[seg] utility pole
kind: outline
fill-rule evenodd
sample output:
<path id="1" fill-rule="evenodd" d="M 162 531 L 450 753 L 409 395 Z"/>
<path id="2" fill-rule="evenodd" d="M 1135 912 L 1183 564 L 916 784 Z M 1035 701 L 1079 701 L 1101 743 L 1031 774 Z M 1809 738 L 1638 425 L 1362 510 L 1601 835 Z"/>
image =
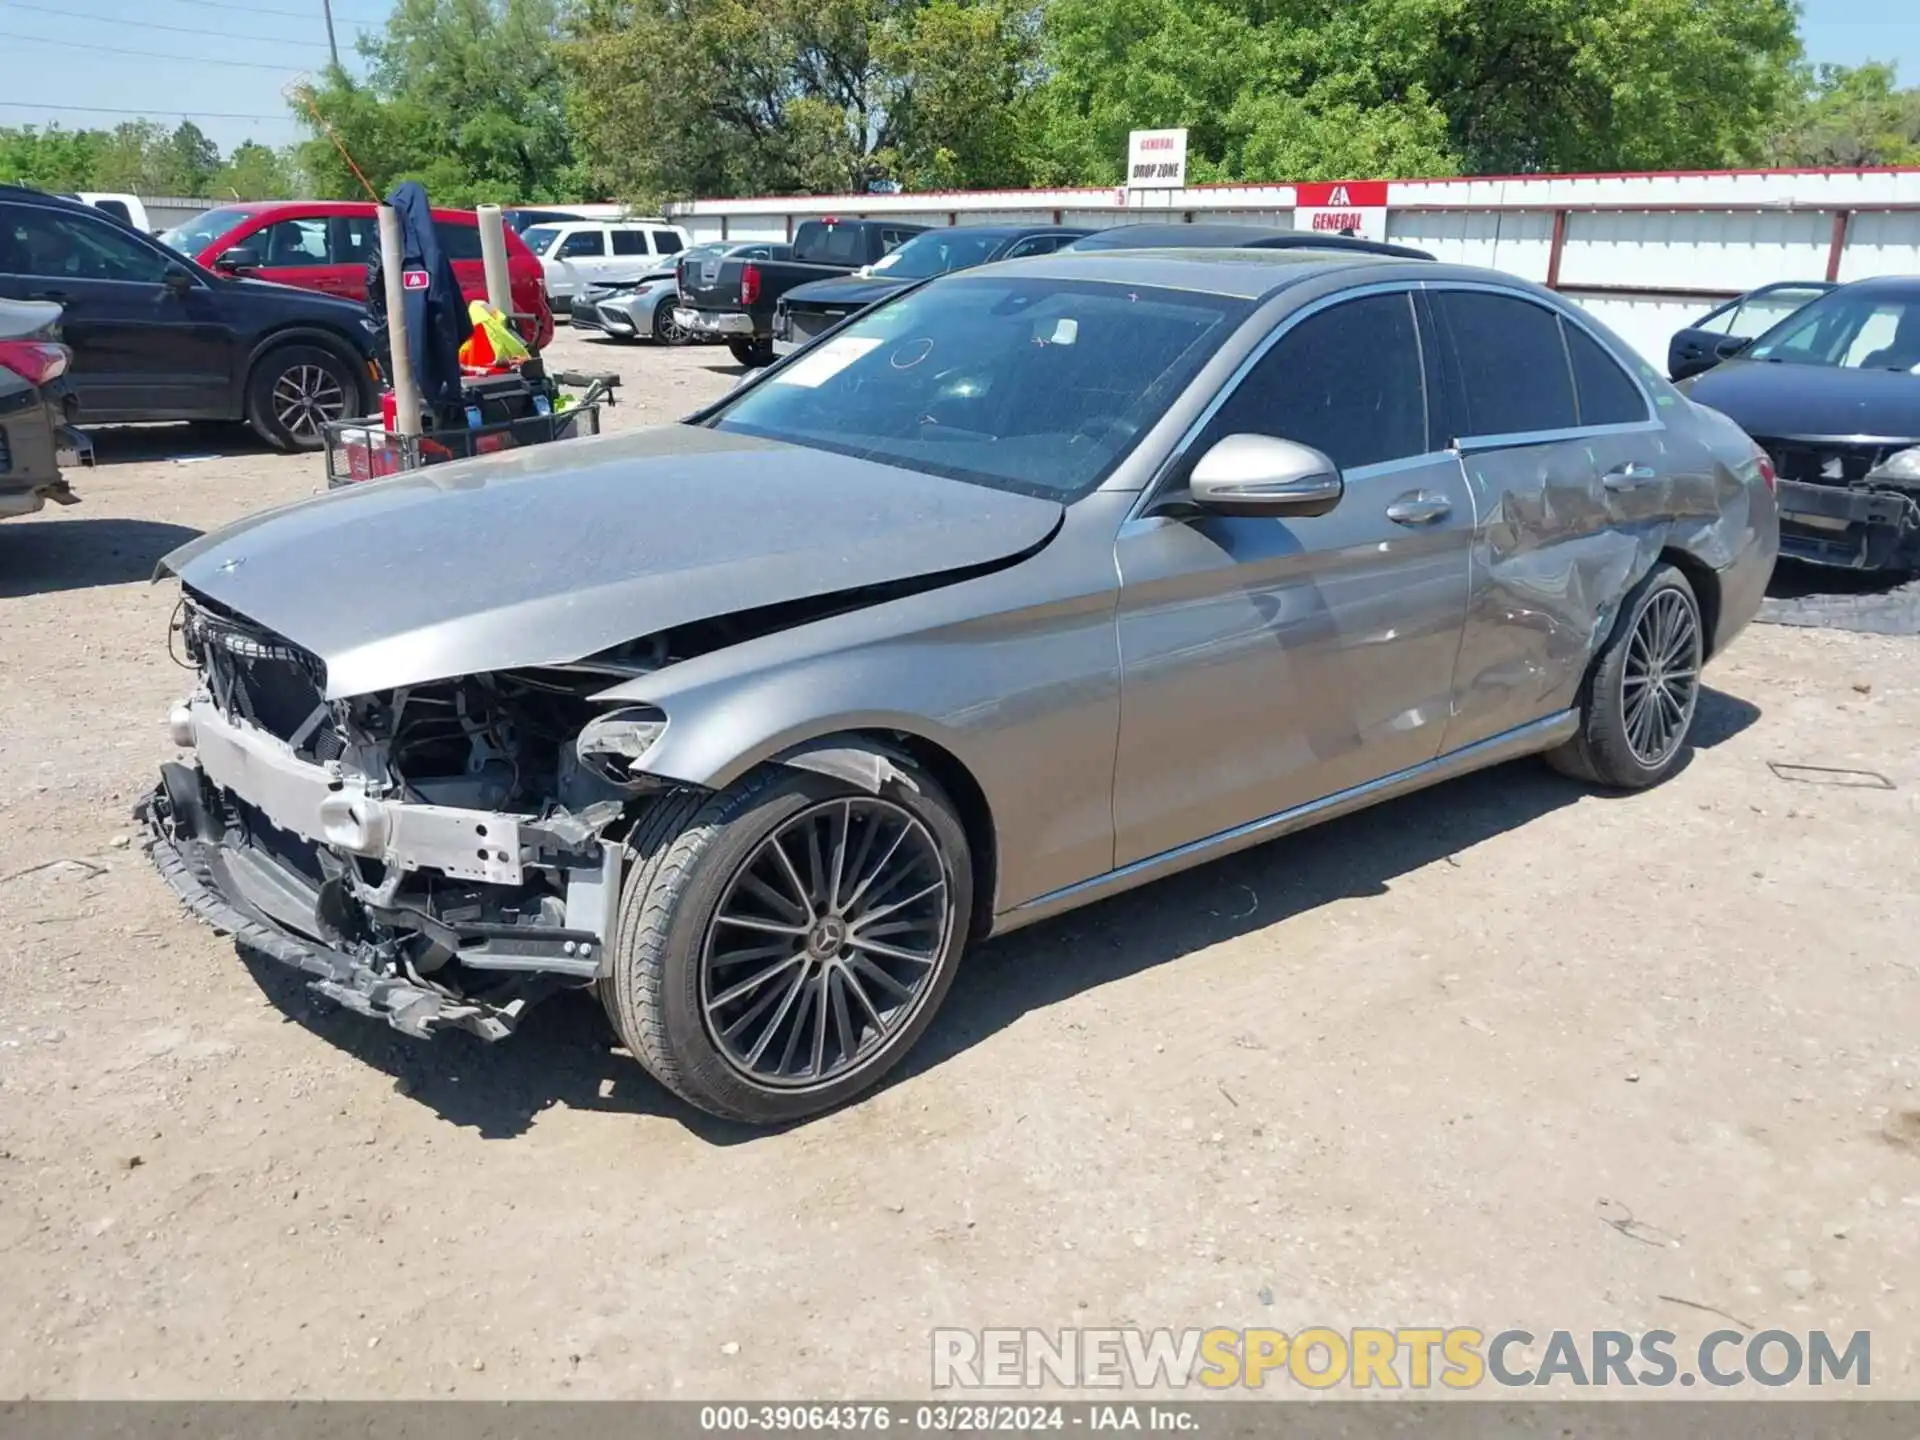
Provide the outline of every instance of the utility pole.
<path id="1" fill-rule="evenodd" d="M 340 64 L 331 5 L 331 0 L 322 0 L 322 5 L 325 21 L 332 65 L 336 70 L 340 68 Z"/>

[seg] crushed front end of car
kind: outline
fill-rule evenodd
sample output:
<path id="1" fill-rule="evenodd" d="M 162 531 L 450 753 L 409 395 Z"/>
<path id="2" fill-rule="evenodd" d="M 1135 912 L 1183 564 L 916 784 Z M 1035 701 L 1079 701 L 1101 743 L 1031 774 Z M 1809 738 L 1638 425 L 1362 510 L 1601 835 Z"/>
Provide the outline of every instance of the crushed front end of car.
<path id="1" fill-rule="evenodd" d="M 657 710 L 595 707 L 586 698 L 610 682 L 601 668 L 573 667 L 481 674 L 344 699 L 325 699 L 325 669 L 318 657 L 188 589 L 176 614 L 174 640 L 200 684 L 170 715 L 171 738 L 189 754 L 163 767 L 160 783 L 139 805 L 153 862 L 190 909 L 217 930 L 309 975 L 318 993 L 415 1036 L 458 1027 L 492 1040 L 508 1034 L 529 1004 L 558 988 L 590 986 L 599 975 L 615 929 L 625 825 L 654 782 L 627 769 L 665 725 Z"/>
<path id="2" fill-rule="evenodd" d="M 1913 441 L 1787 440 L 1763 438 L 1758 441 L 1769 453 L 1778 474 L 1783 556 L 1825 565 L 1872 571 L 1908 571 L 1920 569 L 1920 445 Z"/>

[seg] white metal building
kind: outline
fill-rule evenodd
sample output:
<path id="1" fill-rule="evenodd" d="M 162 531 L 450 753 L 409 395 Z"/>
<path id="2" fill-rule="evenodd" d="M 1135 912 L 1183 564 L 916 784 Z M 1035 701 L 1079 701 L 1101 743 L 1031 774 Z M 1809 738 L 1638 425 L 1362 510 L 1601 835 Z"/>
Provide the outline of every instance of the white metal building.
<path id="1" fill-rule="evenodd" d="M 1099 227 L 1142 220 L 1231 221 L 1281 227 L 1352 218 L 1361 233 L 1419 246 L 1446 260 L 1491 266 L 1555 287 L 1584 304 L 1656 363 L 1665 363 L 1667 337 L 1690 317 L 1755 286 L 1772 281 L 1822 278 L 1845 281 L 1886 273 L 1920 273 L 1920 169 L 1854 171 L 1771 171 L 1499 177 L 1309 185 L 1202 186 L 1158 192 L 1082 189 L 700 200 L 670 207 L 673 218 L 697 240 L 790 238 L 794 225 L 807 218 L 890 216 L 930 225 L 1032 222 Z"/>

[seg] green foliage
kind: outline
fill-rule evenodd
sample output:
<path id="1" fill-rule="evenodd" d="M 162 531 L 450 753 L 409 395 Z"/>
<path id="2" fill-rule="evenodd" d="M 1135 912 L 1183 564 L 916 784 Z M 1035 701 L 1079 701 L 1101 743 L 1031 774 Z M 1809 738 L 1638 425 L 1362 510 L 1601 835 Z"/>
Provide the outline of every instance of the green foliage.
<path id="1" fill-rule="evenodd" d="M 1191 182 L 1718 167 L 1762 163 L 1838 166 L 1920 164 L 1920 88 L 1899 89 L 1892 65 L 1811 68 L 1800 63 L 1793 0 L 400 0 L 382 33 L 362 38 L 365 79 L 332 68 L 294 102 L 311 135 L 288 154 L 246 141 L 225 162 L 196 126 L 135 121 L 104 131 L 0 127 L 0 176 L 46 187 L 255 198 L 365 195 L 342 146 L 379 194 L 411 177 L 442 204 L 561 201 L 610 194 L 648 206 L 693 196 L 861 191 L 880 181 L 916 190 L 1119 182 L 1129 129 L 1186 126 Z"/>
<path id="2" fill-rule="evenodd" d="M 581 0 L 574 14 L 568 64 L 577 78 L 572 111 L 592 173 L 603 189 L 649 203 L 692 195 L 862 190 L 875 181 L 897 181 L 911 188 L 1015 184 L 1026 178 L 1020 127 L 1037 57 L 1037 21 L 1013 0 Z"/>
<path id="3" fill-rule="evenodd" d="M 558 201 L 578 193 L 555 27 L 554 0 L 401 0 L 381 36 L 362 36 L 359 49 L 371 64 L 364 83 L 331 67 L 320 82 L 296 96 L 296 112 L 315 134 L 299 146 L 299 164 L 321 197 L 360 198 L 366 193 L 339 150 L 344 147 L 380 195 L 401 179 L 419 180 L 437 203 L 465 206 L 482 201 Z"/>
<path id="4" fill-rule="evenodd" d="M 0 181 L 18 183 L 50 191 L 66 192 L 93 188 L 98 162 L 106 137 L 105 132 L 94 130 L 69 131 L 57 125 L 41 128 L 29 125 L 15 128 L 0 128 Z"/>
<path id="5" fill-rule="evenodd" d="M 258 142 L 243 141 L 217 170 L 205 192 L 210 198 L 258 200 L 294 198 L 299 190 L 290 157 Z"/>
<path id="6" fill-rule="evenodd" d="M 1772 144 L 1771 157 L 1775 164 L 1817 167 L 1920 166 L 1920 87 L 1897 88 L 1897 69 L 1891 64 L 1870 62 L 1857 67 L 1823 66 L 1803 78 L 1803 94 Z"/>
<path id="7" fill-rule="evenodd" d="M 0 180 L 16 181 L 48 190 L 126 192 L 150 196 L 276 198 L 291 195 L 298 189 L 288 158 L 256 142 L 244 142 L 224 164 L 217 146 L 190 120 L 170 129 L 154 121 L 138 119 L 107 130 L 67 130 L 59 126 L 0 128 Z"/>
<path id="8" fill-rule="evenodd" d="M 1128 129 L 1187 126 L 1190 176 L 1239 180 L 1716 166 L 1757 160 L 1798 56 L 1792 0 L 1193 0 L 1053 0 L 1046 13 L 1043 143 L 1055 174 L 1103 183 L 1118 179 Z"/>

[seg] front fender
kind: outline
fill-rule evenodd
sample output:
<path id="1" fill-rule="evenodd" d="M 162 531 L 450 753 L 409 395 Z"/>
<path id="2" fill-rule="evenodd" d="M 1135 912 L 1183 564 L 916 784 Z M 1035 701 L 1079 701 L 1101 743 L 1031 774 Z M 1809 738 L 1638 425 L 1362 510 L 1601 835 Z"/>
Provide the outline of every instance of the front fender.
<path id="1" fill-rule="evenodd" d="M 998 835 L 995 912 L 1111 869 L 1113 854 L 1111 795 L 1119 716 L 1119 671 L 1111 536 L 1130 495 L 1083 499 L 1040 554 L 991 573 L 805 624 L 674 663 L 596 696 L 598 702 L 654 705 L 668 718 L 664 731 L 634 767 L 643 774 L 723 790 L 753 769 L 812 741 L 853 732 L 907 737 L 938 747 L 964 768 L 982 794 Z"/>

